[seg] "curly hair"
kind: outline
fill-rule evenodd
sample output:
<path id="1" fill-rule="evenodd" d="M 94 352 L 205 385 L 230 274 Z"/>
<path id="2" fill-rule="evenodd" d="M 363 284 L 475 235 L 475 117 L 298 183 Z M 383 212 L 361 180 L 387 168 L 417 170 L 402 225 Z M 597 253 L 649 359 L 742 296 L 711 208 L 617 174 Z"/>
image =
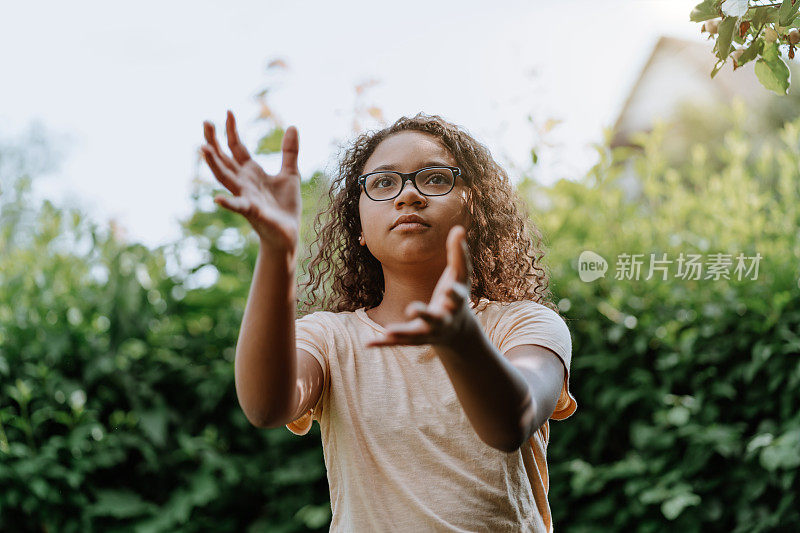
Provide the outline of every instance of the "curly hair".
<path id="1" fill-rule="evenodd" d="M 558 313 L 549 289 L 549 275 L 542 263 L 544 255 L 541 231 L 528 219 L 524 203 L 514 190 L 504 169 L 494 161 L 487 148 L 462 129 L 438 116 L 419 113 L 412 117 L 401 117 L 393 124 L 377 131 L 360 134 L 345 151 L 329 189 L 327 208 L 319 211 L 314 222 L 315 240 L 309 248 L 308 280 L 302 284 L 307 312 L 313 308 L 337 312 L 376 307 L 382 300 L 384 289 L 383 271 L 380 263 L 366 247 L 359 244 L 361 225 L 358 206 L 361 192 L 357 179 L 362 173 L 366 162 L 380 142 L 395 133 L 412 130 L 435 135 L 454 157 L 470 190 L 468 205 L 472 215 L 472 225 L 467 230 L 466 236 L 473 268 L 471 300 L 477 305 L 481 298 L 504 302 L 531 300 L 546 306 Z M 321 285 L 323 295 L 316 294 Z"/>

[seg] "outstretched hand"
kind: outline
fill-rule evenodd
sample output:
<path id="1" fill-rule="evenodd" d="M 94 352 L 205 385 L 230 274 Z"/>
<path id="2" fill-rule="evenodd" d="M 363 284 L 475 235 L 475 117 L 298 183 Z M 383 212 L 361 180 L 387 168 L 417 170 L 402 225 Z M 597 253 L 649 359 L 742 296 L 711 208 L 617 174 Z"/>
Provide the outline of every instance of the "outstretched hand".
<path id="1" fill-rule="evenodd" d="M 300 175 L 297 165 L 299 146 L 297 130 L 293 125 L 286 129 L 282 141 L 282 165 L 278 174 L 272 175 L 265 172 L 252 158 L 239 137 L 233 114 L 228 110 L 226 124 L 227 143 L 232 155 L 225 154 L 217 141 L 214 126 L 211 122 L 204 122 L 204 135 L 207 143 L 201 147 L 201 153 L 217 180 L 231 192 L 233 196 L 216 196 L 214 201 L 223 207 L 245 217 L 260 237 L 262 243 L 274 249 L 293 251 L 297 248 L 301 212 Z"/>
<path id="2" fill-rule="evenodd" d="M 411 302 L 406 309 L 407 322 L 387 326 L 384 337 L 366 343 L 368 347 L 396 345 L 414 345 L 429 344 L 450 346 L 466 332 L 474 319 L 469 307 L 472 278 L 472 264 L 466 241 L 466 231 L 463 226 L 457 225 L 450 229 L 447 240 L 447 265 L 433 292 L 430 303 L 426 304 L 420 301 Z"/>

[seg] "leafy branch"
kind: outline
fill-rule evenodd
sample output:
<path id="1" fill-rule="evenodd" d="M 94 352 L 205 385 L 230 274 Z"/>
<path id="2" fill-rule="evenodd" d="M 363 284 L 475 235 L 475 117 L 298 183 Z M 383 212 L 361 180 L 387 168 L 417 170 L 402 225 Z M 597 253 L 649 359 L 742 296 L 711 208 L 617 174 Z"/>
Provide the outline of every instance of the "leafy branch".
<path id="1" fill-rule="evenodd" d="M 709 34 L 709 39 L 716 38 L 713 50 L 718 60 L 711 72 L 712 79 L 731 57 L 734 70 L 755 59 L 755 74 L 763 86 L 779 94 L 787 94 L 790 86 L 790 71 L 781 54 L 781 49 L 786 48 L 789 59 L 794 59 L 796 46 L 800 40 L 800 14 L 800 0 L 704 0 L 691 11 L 690 21 L 703 23 L 701 31 Z"/>

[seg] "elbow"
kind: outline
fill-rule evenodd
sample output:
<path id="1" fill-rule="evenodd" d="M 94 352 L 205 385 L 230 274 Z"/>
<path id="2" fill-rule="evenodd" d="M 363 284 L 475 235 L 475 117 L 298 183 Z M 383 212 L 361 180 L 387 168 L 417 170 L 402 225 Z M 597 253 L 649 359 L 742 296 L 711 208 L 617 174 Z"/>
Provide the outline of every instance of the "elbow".
<path id="1" fill-rule="evenodd" d="M 245 416 L 250 424 L 255 427 L 261 429 L 271 429 L 279 427 L 289 423 L 281 420 L 266 418 L 262 418 L 251 416 L 246 414 Z"/>
<path id="2" fill-rule="evenodd" d="M 271 427 L 268 419 L 262 416 L 259 416 L 254 413 L 249 412 L 243 409 L 243 412 L 248 422 L 254 427 L 261 429 Z"/>
<path id="3" fill-rule="evenodd" d="M 530 414 L 522 417 L 523 421 L 528 421 L 520 424 L 519 429 L 511 434 L 503 438 L 494 439 L 492 443 L 486 442 L 492 447 L 506 453 L 513 453 L 520 449 L 532 436 L 535 431 L 545 422 L 537 423 L 540 421 Z"/>
<path id="4" fill-rule="evenodd" d="M 266 402 L 264 397 L 255 397 L 254 395 L 246 396 L 240 389 L 237 382 L 237 397 L 240 408 L 248 422 L 253 426 L 260 429 L 269 429 L 279 427 L 292 421 L 287 419 L 291 416 L 290 410 L 291 400 L 287 402 Z"/>
<path id="5" fill-rule="evenodd" d="M 505 453 L 513 453 L 517 451 L 521 448 L 525 441 L 521 439 L 514 439 L 516 440 L 501 442 L 491 446 Z"/>
<path id="6" fill-rule="evenodd" d="M 260 429 L 271 429 L 290 423 L 283 420 L 287 417 L 279 416 L 265 412 L 251 409 L 245 409 L 240 405 L 247 421 L 253 426 Z"/>
<path id="7" fill-rule="evenodd" d="M 526 435 L 525 437 L 521 431 L 510 435 L 503 436 L 497 435 L 496 438 L 484 440 L 484 443 L 493 448 L 505 453 L 513 453 L 519 450 L 527 440 Z"/>

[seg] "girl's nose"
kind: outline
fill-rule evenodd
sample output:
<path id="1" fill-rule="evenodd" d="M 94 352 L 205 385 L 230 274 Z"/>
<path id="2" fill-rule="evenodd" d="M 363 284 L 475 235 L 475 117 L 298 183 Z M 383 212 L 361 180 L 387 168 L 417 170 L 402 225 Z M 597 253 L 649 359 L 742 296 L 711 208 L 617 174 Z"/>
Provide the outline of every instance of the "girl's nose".
<path id="1" fill-rule="evenodd" d="M 413 184 L 411 179 L 405 179 L 401 186 L 401 191 L 395 199 L 395 205 L 402 205 L 408 203 L 427 203 L 426 197 L 419 192 Z"/>

